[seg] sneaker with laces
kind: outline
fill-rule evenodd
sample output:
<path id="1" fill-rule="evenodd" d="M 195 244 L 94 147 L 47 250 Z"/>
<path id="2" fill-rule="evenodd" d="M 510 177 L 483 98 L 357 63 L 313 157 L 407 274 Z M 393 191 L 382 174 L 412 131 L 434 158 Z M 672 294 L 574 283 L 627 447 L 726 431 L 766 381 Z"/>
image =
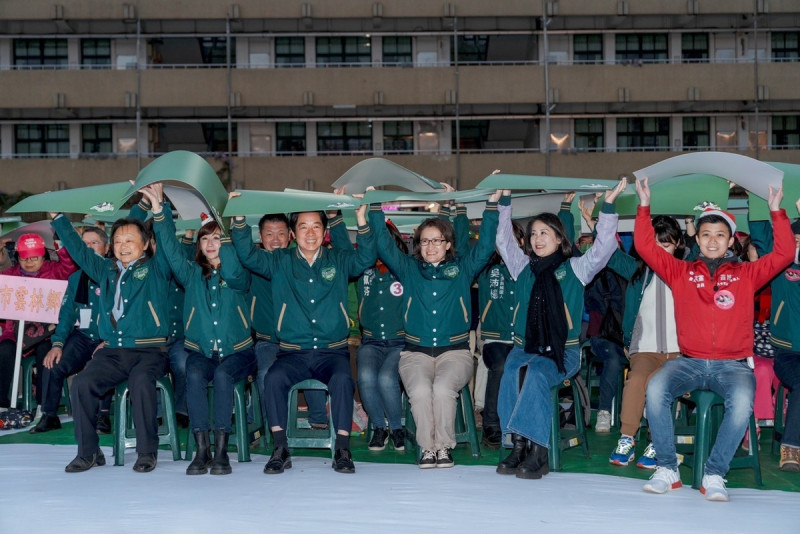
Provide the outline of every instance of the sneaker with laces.
<path id="1" fill-rule="evenodd" d="M 454 462 L 449 448 L 445 447 L 436 451 L 436 467 L 441 468 L 449 468 L 454 466 Z"/>
<path id="2" fill-rule="evenodd" d="M 420 469 L 425 469 L 432 468 L 436 467 L 437 463 L 437 459 L 434 451 L 428 450 L 423 450 L 421 457 L 418 464 Z"/>
<path id="3" fill-rule="evenodd" d="M 664 467 L 658 467 L 650 478 L 643 486 L 643 490 L 651 493 L 662 494 L 675 489 L 682 487 L 679 473 L 677 469 L 675 470 Z"/>
<path id="4" fill-rule="evenodd" d="M 380 451 L 384 450 L 388 441 L 389 437 L 389 433 L 387 428 L 380 427 L 382 428 L 374 428 L 372 437 L 369 443 L 368 447 L 370 451 Z"/>
<path id="5" fill-rule="evenodd" d="M 595 433 L 606 433 L 610 432 L 611 424 L 611 415 L 609 411 L 604 410 L 600 410 L 597 414 L 595 429 Z"/>
<path id="6" fill-rule="evenodd" d="M 401 428 L 390 431 L 390 437 L 393 446 L 396 451 L 405 451 L 405 431 Z"/>
<path id="7" fill-rule="evenodd" d="M 609 458 L 609 463 L 613 465 L 622 466 L 627 466 L 629 462 L 634 459 L 635 451 L 635 440 L 630 436 L 622 435 L 619 440 L 616 448 Z"/>
<path id="8" fill-rule="evenodd" d="M 707 474 L 703 476 L 700 491 L 708 501 L 713 501 L 726 502 L 730 500 L 725 485 L 727 481 L 718 475 L 709 475 Z"/>
<path id="9" fill-rule="evenodd" d="M 646 448 L 642 456 L 637 460 L 636 465 L 640 468 L 652 470 L 656 469 L 657 465 L 656 451 L 651 441 Z"/>
<path id="10" fill-rule="evenodd" d="M 800 448 L 788 446 L 789 445 L 781 445 L 780 450 L 780 458 L 779 469 L 786 472 L 800 472 Z"/>

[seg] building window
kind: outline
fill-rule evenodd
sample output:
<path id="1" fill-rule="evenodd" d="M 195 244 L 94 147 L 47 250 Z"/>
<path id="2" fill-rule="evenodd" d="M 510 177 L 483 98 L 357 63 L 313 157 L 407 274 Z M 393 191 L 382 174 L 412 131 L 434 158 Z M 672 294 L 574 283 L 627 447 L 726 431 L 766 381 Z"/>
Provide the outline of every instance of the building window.
<path id="1" fill-rule="evenodd" d="M 302 37 L 279 37 L 275 39 L 275 54 L 276 64 L 280 66 L 293 66 L 305 64 L 305 39 Z"/>
<path id="2" fill-rule="evenodd" d="M 601 34 L 579 34 L 573 36 L 573 61 L 576 63 L 599 63 L 603 61 L 603 42 Z"/>
<path id="3" fill-rule="evenodd" d="M 65 124 L 22 124 L 15 126 L 15 154 L 22 157 L 37 157 L 42 156 L 57 157 L 69 156 L 69 126 Z"/>
<path id="4" fill-rule="evenodd" d="M 686 150 L 697 150 L 701 149 L 706 150 L 710 148 L 710 121 L 708 117 L 683 117 L 683 148 Z"/>
<path id="5" fill-rule="evenodd" d="M 110 39 L 81 39 L 81 62 L 82 68 L 111 68 L 111 43 Z"/>
<path id="6" fill-rule="evenodd" d="M 387 121 L 383 123 L 383 146 L 384 152 L 388 154 L 395 153 L 411 153 L 414 149 L 413 121 Z"/>
<path id="7" fill-rule="evenodd" d="M 794 115 L 789 116 L 773 116 L 772 121 L 772 148 L 777 149 L 796 149 L 800 148 L 800 116 Z"/>
<path id="8" fill-rule="evenodd" d="M 616 34 L 616 62 L 645 62 L 645 63 L 666 61 L 668 57 L 668 43 L 667 34 Z"/>
<path id="9" fill-rule="evenodd" d="M 288 154 L 305 154 L 306 150 L 306 124 L 301 122 L 292 122 L 288 123 L 276 123 L 277 155 Z"/>
<path id="10" fill-rule="evenodd" d="M 457 43 L 458 49 L 458 63 L 481 63 L 486 62 L 487 58 L 489 37 L 484 35 L 466 35 L 458 37 Z M 451 64 L 455 62 L 455 55 L 451 46 Z"/>
<path id="11" fill-rule="evenodd" d="M 575 119 L 574 124 L 575 138 L 574 142 L 577 149 L 584 151 L 600 151 L 604 149 L 604 120 L 600 118 L 586 118 L 584 119 Z"/>
<path id="12" fill-rule="evenodd" d="M 317 148 L 319 153 L 339 153 L 372 152 L 372 131 L 371 124 L 365 120 L 359 122 L 321 122 L 317 124 Z"/>
<path id="13" fill-rule="evenodd" d="M 648 150 L 669 150 L 669 117 L 645 117 L 643 118 L 617 118 L 617 147 L 619 151 Z"/>
<path id="14" fill-rule="evenodd" d="M 203 123 L 201 124 L 207 149 L 207 152 L 228 152 L 228 123 L 220 122 L 222 123 Z M 232 134 L 231 151 L 234 154 L 237 150 L 237 126 L 233 124 L 231 130 Z"/>
<path id="15" fill-rule="evenodd" d="M 800 60 L 800 32 L 772 32 L 772 56 L 775 61 L 796 61 Z"/>
<path id="16" fill-rule="evenodd" d="M 412 51 L 412 44 L 411 37 L 383 37 L 382 46 L 382 51 L 383 55 L 382 60 L 383 64 L 390 65 L 411 65 L 413 56 Z"/>
<path id="17" fill-rule="evenodd" d="M 464 120 L 459 123 L 459 147 L 456 143 L 456 123 L 452 121 L 452 148 L 463 150 L 480 150 L 484 148 L 488 138 L 489 128 L 489 120 Z"/>
<path id="18" fill-rule="evenodd" d="M 81 152 L 85 154 L 108 154 L 112 152 L 113 141 L 112 136 L 112 128 L 111 124 L 84 124 L 82 127 L 82 148 Z"/>
<path id="19" fill-rule="evenodd" d="M 709 58 L 709 41 L 707 33 L 684 33 L 682 36 L 682 62 L 707 62 Z"/>
<path id="20" fill-rule="evenodd" d="M 205 37 L 199 39 L 201 54 L 203 60 L 203 64 L 226 65 L 228 60 L 227 57 L 227 39 L 224 37 Z M 235 53 L 236 47 L 235 42 L 235 38 L 230 38 L 230 62 L 233 66 L 236 62 L 236 57 Z"/>
<path id="21" fill-rule="evenodd" d="M 66 39 L 14 39 L 14 65 L 19 66 L 67 66 L 68 62 L 68 48 Z"/>
<path id="22" fill-rule="evenodd" d="M 318 37 L 316 40 L 316 61 L 321 64 L 364 64 L 371 63 L 371 54 L 370 39 L 366 37 Z"/>

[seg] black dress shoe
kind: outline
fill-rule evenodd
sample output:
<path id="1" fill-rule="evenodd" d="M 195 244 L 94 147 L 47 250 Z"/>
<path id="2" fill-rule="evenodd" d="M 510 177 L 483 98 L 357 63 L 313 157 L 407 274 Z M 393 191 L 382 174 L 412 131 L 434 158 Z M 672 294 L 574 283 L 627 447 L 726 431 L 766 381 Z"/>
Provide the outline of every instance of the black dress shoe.
<path id="1" fill-rule="evenodd" d="M 110 419 L 108 415 L 99 415 L 97 419 L 96 430 L 98 434 L 112 434 L 112 429 Z"/>
<path id="2" fill-rule="evenodd" d="M 133 466 L 133 470 L 137 472 L 144 473 L 149 472 L 155 469 L 157 462 L 157 453 L 139 453 L 137 460 Z"/>
<path id="3" fill-rule="evenodd" d="M 87 457 L 76 456 L 66 467 L 65 471 L 69 473 L 84 472 L 95 466 L 103 466 L 106 462 L 102 452 L 99 448 L 98 451 L 92 455 Z"/>
<path id="4" fill-rule="evenodd" d="M 502 433 L 499 428 L 483 427 L 483 434 L 481 444 L 488 448 L 492 450 L 496 450 L 500 448 L 501 443 L 502 439 Z"/>
<path id="5" fill-rule="evenodd" d="M 337 472 L 342 473 L 355 473 L 355 467 L 352 459 L 350 450 L 341 448 L 342 449 L 336 449 L 332 465 L 333 469 Z"/>
<path id="6" fill-rule="evenodd" d="M 29 430 L 29 433 L 35 434 L 36 433 L 42 433 L 63 428 L 57 415 L 50 415 L 44 414 L 39 421 L 34 427 Z"/>
<path id="7" fill-rule="evenodd" d="M 284 447 L 276 447 L 273 452 L 269 460 L 263 470 L 265 474 L 279 474 L 284 472 L 284 470 L 292 467 L 291 455 L 288 448 Z"/>

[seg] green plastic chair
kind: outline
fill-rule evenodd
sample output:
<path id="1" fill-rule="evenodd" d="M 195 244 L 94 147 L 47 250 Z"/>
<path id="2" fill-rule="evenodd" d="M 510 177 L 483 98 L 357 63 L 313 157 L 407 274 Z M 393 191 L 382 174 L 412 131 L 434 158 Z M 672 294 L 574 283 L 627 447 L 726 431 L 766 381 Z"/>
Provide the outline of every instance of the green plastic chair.
<path id="1" fill-rule="evenodd" d="M 266 448 L 267 444 L 265 424 L 261 409 L 260 396 L 256 385 L 252 377 L 248 377 L 234 384 L 234 416 L 235 420 L 233 430 L 228 441 L 237 447 L 237 458 L 240 463 L 251 461 L 249 446 L 251 442 L 258 440 L 260 446 Z M 196 446 L 195 438 L 190 428 L 187 444 L 185 459 L 191 462 Z M 213 424 L 213 400 L 214 391 L 213 384 L 208 385 L 208 396 L 209 414 Z M 248 423 L 248 406 L 253 406 L 253 421 Z M 210 432 L 210 442 L 214 443 L 214 433 Z"/>
<path id="2" fill-rule="evenodd" d="M 22 358 L 22 373 L 23 377 L 22 384 L 22 394 L 23 410 L 36 411 L 36 404 L 33 385 L 33 371 L 35 364 L 35 357 L 31 356 Z M 66 407 L 67 413 L 72 413 L 68 385 L 68 381 L 64 380 L 60 404 Z"/>
<path id="3" fill-rule="evenodd" d="M 481 454 L 470 389 L 468 383 L 462 389 L 457 400 L 455 426 L 457 444 L 466 443 L 470 445 L 471 453 L 474 458 L 479 458 Z M 414 450 L 416 455 L 415 457 L 417 462 L 421 456 L 421 449 L 416 440 L 416 427 L 411 410 L 411 405 L 406 394 L 403 398 L 405 407 L 405 436 L 406 440 L 405 451 Z"/>
<path id="4" fill-rule="evenodd" d="M 126 448 L 136 448 L 136 439 L 132 413 L 130 409 L 130 398 L 127 381 L 123 381 L 115 390 L 113 406 L 114 410 L 113 434 L 113 452 L 115 459 L 115 465 L 120 466 L 124 465 L 124 452 Z M 181 460 L 181 450 L 177 433 L 178 429 L 175 413 L 173 388 L 170 377 L 166 375 L 156 380 L 157 392 L 161 395 L 162 423 L 158 429 L 158 439 L 159 445 L 169 445 L 173 454 L 173 461 Z"/>
<path id="5" fill-rule="evenodd" d="M 303 390 L 323 390 L 327 393 L 328 389 L 326 384 L 314 379 L 307 379 L 296 384 L 289 390 L 288 416 L 286 432 L 289 448 L 330 448 L 332 459 L 335 454 L 336 431 L 334 425 L 331 410 L 328 410 L 329 414 L 328 429 L 301 428 L 298 424 L 298 393 Z"/>
<path id="6" fill-rule="evenodd" d="M 695 390 L 687 397 L 679 397 L 676 402 L 685 403 L 692 403 L 695 407 L 695 424 L 687 423 L 689 410 L 683 411 L 686 415 L 678 418 L 675 424 L 676 449 L 683 454 L 683 464 L 692 469 L 692 487 L 698 490 L 701 486 L 704 470 L 704 465 L 710 453 L 724 413 L 724 399 L 714 392 L 707 390 Z M 746 455 L 734 456 L 729 468 L 752 468 L 754 472 L 755 485 L 762 486 L 762 481 L 757 441 L 753 439 Z M 750 436 L 756 436 L 756 422 L 754 417 L 751 413 L 749 426 Z"/>
<path id="7" fill-rule="evenodd" d="M 776 393 L 776 397 L 773 426 L 773 434 L 771 446 L 771 453 L 774 455 L 779 455 L 782 438 L 785 427 L 785 415 L 784 406 L 787 393 L 783 384 L 780 385 Z"/>
<path id="8" fill-rule="evenodd" d="M 553 407 L 551 422 L 551 429 L 548 456 L 549 460 L 550 471 L 558 471 L 562 470 L 561 452 L 573 447 L 581 446 L 584 454 L 587 459 L 591 458 L 588 446 L 587 431 L 583 409 L 580 399 L 580 393 L 577 381 L 580 377 L 576 376 L 571 379 L 565 379 L 562 383 L 551 388 Z M 573 397 L 573 408 L 575 415 L 576 425 L 574 429 L 561 426 L 559 410 L 560 400 L 560 391 L 565 388 L 571 388 Z"/>

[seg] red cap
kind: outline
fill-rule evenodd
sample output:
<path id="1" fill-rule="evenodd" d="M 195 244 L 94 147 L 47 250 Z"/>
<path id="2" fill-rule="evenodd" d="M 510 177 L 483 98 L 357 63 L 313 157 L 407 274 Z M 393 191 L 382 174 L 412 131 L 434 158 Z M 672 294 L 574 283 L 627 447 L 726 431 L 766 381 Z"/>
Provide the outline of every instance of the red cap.
<path id="1" fill-rule="evenodd" d="M 41 236 L 37 234 L 29 233 L 20 236 L 16 244 L 16 250 L 20 258 L 28 258 L 41 256 L 45 256 L 45 243 Z"/>

